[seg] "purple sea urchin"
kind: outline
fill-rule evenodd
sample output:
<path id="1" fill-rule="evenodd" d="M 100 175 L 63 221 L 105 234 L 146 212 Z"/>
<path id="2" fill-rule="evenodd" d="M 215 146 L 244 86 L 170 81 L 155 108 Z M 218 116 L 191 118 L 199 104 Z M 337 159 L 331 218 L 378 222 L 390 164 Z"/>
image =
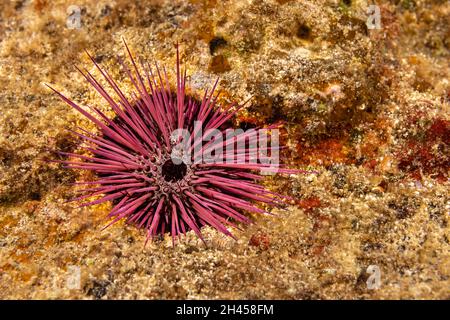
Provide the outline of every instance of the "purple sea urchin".
<path id="1" fill-rule="evenodd" d="M 260 171 L 288 173 L 299 171 L 282 168 L 271 156 L 278 153 L 278 145 L 267 145 L 278 125 L 272 125 L 260 130 L 237 132 L 230 130 L 229 120 L 245 105 L 230 104 L 226 107 L 215 105 L 219 96 L 215 92 L 217 80 L 210 91 L 206 90 L 201 101 L 186 95 L 186 70 L 182 71 L 177 47 L 176 89 L 171 89 L 167 73 L 156 64 L 154 73 L 150 65 L 143 61 L 138 66 L 129 49 L 125 44 L 132 66 L 132 70 L 119 59 L 134 88 L 129 100 L 107 71 L 101 68 L 89 54 L 93 63 L 117 96 L 117 101 L 112 97 L 90 72 L 79 70 L 85 78 L 106 101 L 115 113 L 115 117 L 109 118 L 97 107 L 89 107 L 90 113 L 51 87 L 65 102 L 82 114 L 97 126 L 99 133 L 95 134 L 80 128 L 78 132 L 71 131 L 85 142 L 81 147 L 91 155 L 60 152 L 69 159 L 54 161 L 63 163 L 66 167 L 93 171 L 98 176 L 96 180 L 76 183 L 86 186 L 82 191 L 83 195 L 74 199 L 78 201 L 95 197 L 80 206 L 93 205 L 109 201 L 114 205 L 108 216 L 112 219 L 108 226 L 121 219 L 147 230 L 147 239 L 159 234 L 171 233 L 173 240 L 192 229 L 202 240 L 201 227 L 208 225 L 229 236 L 234 237 L 227 228 L 237 222 L 248 224 L 251 220 L 243 212 L 266 213 L 253 202 L 264 203 L 273 206 L 280 206 L 287 197 L 268 191 L 257 182 L 262 179 Z M 250 142 L 258 137 L 257 145 Z"/>

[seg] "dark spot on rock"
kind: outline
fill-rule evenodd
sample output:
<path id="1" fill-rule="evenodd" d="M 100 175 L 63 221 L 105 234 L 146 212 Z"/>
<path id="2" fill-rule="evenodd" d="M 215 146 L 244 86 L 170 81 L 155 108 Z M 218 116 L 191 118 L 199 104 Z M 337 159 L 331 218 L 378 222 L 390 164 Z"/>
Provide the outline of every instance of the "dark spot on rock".
<path id="1" fill-rule="evenodd" d="M 48 22 L 44 25 L 43 30 L 44 31 L 49 35 L 56 35 L 58 26 L 57 25 L 54 21 L 49 21 L 51 22 Z"/>
<path id="2" fill-rule="evenodd" d="M 105 58 L 105 55 L 99 54 L 94 57 L 94 61 L 97 63 L 101 63 Z"/>
<path id="3" fill-rule="evenodd" d="M 72 135 L 64 133 L 65 134 L 58 134 L 56 137 L 56 141 L 55 145 L 56 151 L 69 152 L 73 151 L 76 147 L 77 143 Z"/>
<path id="4" fill-rule="evenodd" d="M 223 37 L 217 36 L 219 37 L 214 37 L 209 43 L 210 54 L 213 55 L 219 49 L 225 47 L 228 43 Z"/>
<path id="5" fill-rule="evenodd" d="M 445 235 L 442 237 L 444 238 L 444 242 L 447 244 L 450 244 L 450 242 L 447 236 Z"/>
<path id="6" fill-rule="evenodd" d="M 283 121 L 287 121 L 288 120 L 285 113 L 283 112 L 284 100 L 283 96 L 279 95 L 275 95 L 271 100 L 271 114 L 268 118 L 267 121 L 270 125 L 270 123 L 274 123 L 281 120 Z"/>
<path id="7" fill-rule="evenodd" d="M 25 1 L 24 0 L 20 0 L 16 2 L 14 8 L 16 10 L 20 10 L 22 8 Z"/>
<path id="8" fill-rule="evenodd" d="M 345 188 L 347 184 L 347 179 L 345 175 L 341 173 L 337 173 L 339 174 L 336 174 L 333 184 L 333 188 L 334 187 L 337 189 L 341 190 Z"/>
<path id="9" fill-rule="evenodd" d="M 389 208 L 393 210 L 397 218 L 402 220 L 408 218 L 412 217 L 415 213 L 416 207 L 417 207 L 416 200 L 413 198 L 409 198 L 405 197 L 397 201 L 391 201 L 388 205 Z"/>
<path id="10" fill-rule="evenodd" d="M 185 253 L 188 254 L 190 254 L 194 252 L 198 252 L 200 250 L 197 247 L 193 246 L 189 246 L 185 249 Z"/>
<path id="11" fill-rule="evenodd" d="M 372 242 L 367 242 L 363 244 L 363 251 L 367 252 L 368 251 L 372 251 L 376 250 L 378 251 L 382 249 L 383 247 L 384 246 L 380 243 Z"/>
<path id="12" fill-rule="evenodd" d="M 350 0 L 342 0 L 342 3 L 348 7 L 352 5 L 352 1 Z"/>
<path id="13" fill-rule="evenodd" d="M 309 40 L 311 39 L 311 28 L 305 24 L 304 25 L 303 23 L 298 26 L 296 34 L 300 39 Z"/>
<path id="14" fill-rule="evenodd" d="M 41 200 L 42 196 L 40 192 L 38 191 L 34 191 L 30 193 L 29 198 L 32 200 Z"/>
<path id="15" fill-rule="evenodd" d="M 366 267 L 363 267 L 360 272 L 354 283 L 356 292 L 365 293 L 367 292 L 367 282 L 369 278 L 371 275 L 372 274 L 368 273 Z M 370 265 L 370 264 L 371 263 L 367 264 Z"/>
<path id="16" fill-rule="evenodd" d="M 436 204 L 432 202 L 428 206 L 428 208 L 430 220 L 437 222 L 440 226 L 444 228 L 447 227 L 447 222 L 445 218 L 445 209 Z"/>
<path id="17" fill-rule="evenodd" d="M 12 150 L 0 147 L 0 161 L 4 167 L 10 167 L 13 163 L 16 156 L 16 154 Z"/>
<path id="18" fill-rule="evenodd" d="M 413 84 L 414 89 L 420 92 L 426 92 L 432 88 L 433 86 L 432 84 L 423 78 L 419 75 L 418 77 L 417 75 Z"/>
<path id="19" fill-rule="evenodd" d="M 100 15 L 102 17 L 109 15 L 111 13 L 112 9 L 109 5 L 104 5 L 106 6 L 103 6 L 101 10 Z"/>
<path id="20" fill-rule="evenodd" d="M 365 159 L 364 157 L 357 157 L 355 160 L 355 165 L 360 166 L 364 163 Z"/>
<path id="21" fill-rule="evenodd" d="M 107 292 L 107 287 L 109 286 L 110 282 L 103 280 L 92 280 L 89 284 L 85 286 L 84 290 L 87 295 L 92 296 L 96 299 L 101 299 Z"/>

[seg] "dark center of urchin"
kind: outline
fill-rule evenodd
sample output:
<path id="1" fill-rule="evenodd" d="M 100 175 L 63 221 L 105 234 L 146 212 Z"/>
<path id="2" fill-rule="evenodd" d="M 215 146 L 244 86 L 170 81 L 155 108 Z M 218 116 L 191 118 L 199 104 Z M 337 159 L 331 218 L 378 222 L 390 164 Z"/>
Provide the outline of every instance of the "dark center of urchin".
<path id="1" fill-rule="evenodd" d="M 186 176 L 187 170 L 187 166 L 186 164 L 182 162 L 178 164 L 173 162 L 172 159 L 168 159 L 162 166 L 161 171 L 161 173 L 166 182 L 177 182 L 181 180 Z"/>

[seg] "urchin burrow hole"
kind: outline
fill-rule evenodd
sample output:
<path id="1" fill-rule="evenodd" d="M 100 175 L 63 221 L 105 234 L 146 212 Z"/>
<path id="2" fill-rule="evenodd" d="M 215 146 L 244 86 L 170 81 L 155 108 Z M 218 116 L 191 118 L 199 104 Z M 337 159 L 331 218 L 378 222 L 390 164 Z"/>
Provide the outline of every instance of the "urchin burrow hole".
<path id="1" fill-rule="evenodd" d="M 296 36 L 301 39 L 306 40 L 311 40 L 312 38 L 312 32 L 311 27 L 304 23 L 299 23 L 297 27 Z"/>

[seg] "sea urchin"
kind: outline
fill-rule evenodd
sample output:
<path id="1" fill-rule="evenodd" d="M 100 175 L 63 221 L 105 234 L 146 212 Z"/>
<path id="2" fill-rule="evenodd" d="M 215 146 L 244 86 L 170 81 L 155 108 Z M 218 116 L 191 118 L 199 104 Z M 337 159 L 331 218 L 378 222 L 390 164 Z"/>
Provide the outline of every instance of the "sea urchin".
<path id="1" fill-rule="evenodd" d="M 217 80 L 210 91 L 206 90 L 201 101 L 186 94 L 186 70 L 180 71 L 180 60 L 177 45 L 176 88 L 172 90 L 167 72 L 156 64 L 153 71 L 149 63 L 140 60 L 139 67 L 125 43 L 132 69 L 118 59 L 134 87 L 129 99 L 108 72 L 100 67 L 88 53 L 93 63 L 115 94 L 114 99 L 90 72 L 78 70 L 110 106 L 116 116 L 109 118 L 97 107 L 88 107 L 90 113 L 51 87 L 64 101 L 96 125 L 99 132 L 95 134 L 81 128 L 71 132 L 83 141 L 84 154 L 57 152 L 67 158 L 58 161 L 66 167 L 94 171 L 97 180 L 76 183 L 84 186 L 83 195 L 74 199 L 78 201 L 91 198 L 84 206 L 111 201 L 113 206 L 109 214 L 111 221 L 108 226 L 121 219 L 147 230 L 147 240 L 161 234 L 170 233 L 174 242 L 178 236 L 192 230 L 203 240 L 200 229 L 206 224 L 233 238 L 227 226 L 235 227 L 235 221 L 247 224 L 252 221 L 243 213 L 266 213 L 254 203 L 264 203 L 271 206 L 280 206 L 287 197 L 268 191 L 258 183 L 263 177 L 260 172 L 289 173 L 298 171 L 284 168 L 276 162 L 279 148 L 274 142 L 273 134 L 279 125 L 275 124 L 262 129 L 232 130 L 230 121 L 244 105 L 231 104 L 225 107 L 216 105 L 218 96 L 215 92 Z"/>

